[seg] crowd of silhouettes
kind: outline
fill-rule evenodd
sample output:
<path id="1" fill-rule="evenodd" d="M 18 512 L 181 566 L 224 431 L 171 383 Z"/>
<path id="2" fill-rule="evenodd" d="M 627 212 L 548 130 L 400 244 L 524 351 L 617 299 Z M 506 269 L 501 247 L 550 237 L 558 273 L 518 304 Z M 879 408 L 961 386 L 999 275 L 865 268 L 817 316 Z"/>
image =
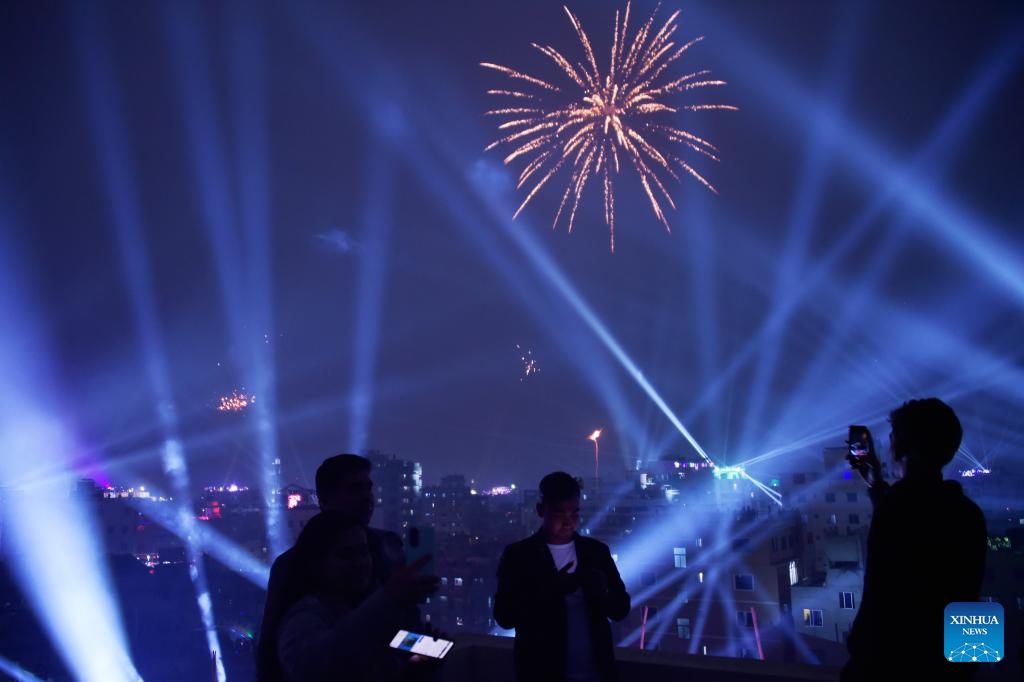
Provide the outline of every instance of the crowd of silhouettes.
<path id="1" fill-rule="evenodd" d="M 961 446 L 962 427 L 953 409 L 939 399 L 910 400 L 890 413 L 891 458 L 903 476 L 891 484 L 883 478 L 881 462 L 865 429 L 867 450 L 849 458 L 851 466 L 865 478 L 874 510 L 868 534 L 863 596 L 847 642 L 849 658 L 839 673 L 841 682 L 876 681 L 884 676 L 918 674 L 929 680 L 970 680 L 978 666 L 939 658 L 940 632 L 947 603 L 978 601 L 985 570 L 987 531 L 982 511 L 956 481 L 943 479 L 942 472 Z M 407 564 L 402 539 L 395 533 L 370 527 L 374 504 L 370 460 L 346 453 L 325 460 L 316 473 L 316 491 L 322 511 L 305 524 L 294 546 L 277 558 L 272 566 L 257 650 L 258 682 L 288 682 L 345 679 L 390 682 L 431 678 L 438 668 L 388 646 L 398 630 L 430 631 L 416 606 L 437 590 L 439 578 L 423 571 L 431 556 Z M 516 631 L 512 654 L 518 682 L 615 682 L 617 674 L 611 623 L 627 618 L 632 603 L 607 544 L 579 533 L 581 481 L 565 472 L 555 471 L 540 481 L 537 532 L 505 546 L 498 562 L 492 617 L 499 626 Z"/>

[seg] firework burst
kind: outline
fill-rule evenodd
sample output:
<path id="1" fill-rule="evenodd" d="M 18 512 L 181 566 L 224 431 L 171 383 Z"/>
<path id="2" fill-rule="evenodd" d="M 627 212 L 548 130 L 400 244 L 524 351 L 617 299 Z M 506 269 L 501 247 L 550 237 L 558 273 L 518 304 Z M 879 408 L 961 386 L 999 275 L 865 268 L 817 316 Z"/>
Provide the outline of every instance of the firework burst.
<path id="1" fill-rule="evenodd" d="M 521 382 L 532 375 L 539 373 L 540 369 L 535 359 L 532 354 L 532 350 L 527 350 L 524 352 L 519 344 L 516 344 L 516 349 L 520 356 L 523 371 L 520 377 Z"/>
<path id="2" fill-rule="evenodd" d="M 678 28 L 676 10 L 657 31 L 654 24 L 657 10 L 629 38 L 630 4 L 622 13 L 616 12 L 608 69 L 602 73 L 590 41 L 578 18 L 568 8 L 564 8 L 581 44 L 585 61 L 573 63 L 555 48 L 534 43 L 534 47 L 551 60 L 568 82 L 564 86 L 503 66 L 485 61 L 480 65 L 508 76 L 514 84 L 508 89 L 491 89 L 487 93 L 505 98 L 513 105 L 489 110 L 487 114 L 505 119 L 497 126 L 502 136 L 488 146 L 486 152 L 504 144 L 513 148 L 503 160 L 506 165 L 520 159 L 525 163 L 517 181 L 517 189 L 530 188 L 512 218 L 516 218 L 542 187 L 560 170 L 567 169 L 570 175 L 553 222 L 553 230 L 568 207 L 568 229 L 571 233 L 582 194 L 592 178 L 603 185 L 605 223 L 609 226 L 612 253 L 615 245 L 614 179 L 623 163 L 633 165 L 657 219 L 671 232 L 661 201 L 674 209 L 675 204 L 666 187 L 665 179 L 679 180 L 683 171 L 715 193 L 712 183 L 672 150 L 682 148 L 718 161 L 716 146 L 672 122 L 679 111 L 736 110 L 732 105 L 707 103 L 672 106 L 666 99 L 692 90 L 725 85 L 725 81 L 709 79 L 710 70 L 699 70 L 681 75 L 670 75 L 670 70 L 690 47 L 704 39 L 699 37 L 680 45 L 673 38 Z"/>
<path id="3" fill-rule="evenodd" d="M 223 412 L 241 412 L 257 401 L 255 395 L 247 395 L 244 390 L 240 391 L 236 389 L 231 394 L 220 397 L 217 410 Z"/>

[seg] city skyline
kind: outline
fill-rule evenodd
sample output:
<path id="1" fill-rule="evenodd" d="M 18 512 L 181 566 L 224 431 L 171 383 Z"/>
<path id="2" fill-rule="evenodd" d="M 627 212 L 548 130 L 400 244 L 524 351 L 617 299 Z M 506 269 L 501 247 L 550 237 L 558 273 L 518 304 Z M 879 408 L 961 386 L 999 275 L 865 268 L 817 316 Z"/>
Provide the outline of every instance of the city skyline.
<path id="1" fill-rule="evenodd" d="M 662 461 L 645 466 L 620 480 L 607 480 L 602 488 L 584 486 L 580 533 L 607 540 L 635 606 L 615 634 L 618 647 L 735 658 L 763 657 L 770 661 L 835 667 L 845 660 L 844 640 L 863 594 L 864 545 L 873 510 L 863 481 L 848 469 L 845 446 L 820 451 L 815 469 L 770 480 L 788 502 L 782 508 L 734 469 L 716 469 L 705 462 Z M 189 589 L 184 574 L 201 560 L 217 605 L 210 613 L 228 679 L 246 675 L 270 559 L 274 556 L 265 537 L 265 509 L 258 491 L 242 486 L 208 486 L 195 498 L 197 526 L 191 534 L 202 549 L 192 557 L 176 501 L 155 499 L 152 491 L 101 490 L 92 481 L 80 481 L 75 493 L 96 526 L 98 547 L 119 589 L 122 607 L 134 623 L 152 621 L 152 600 L 166 599 L 155 586 Z M 378 504 L 371 525 L 405 534 L 413 525 L 437 528 L 436 562 L 442 588 L 424 607 L 434 624 L 462 641 L 470 634 L 509 635 L 495 625 L 489 608 L 501 546 L 535 532 L 538 491 L 527 487 L 477 494 L 463 475 L 445 475 L 440 485 L 413 486 L 422 472 L 416 463 L 378 454 L 370 456 Z M 1020 509 L 996 509 L 999 489 L 1016 489 L 1020 484 L 991 475 L 965 478 L 970 494 L 985 505 L 990 521 L 989 562 L 983 594 L 1009 605 L 1020 599 L 1018 586 L 1010 577 L 1019 571 Z M 169 653 L 136 626 L 131 631 L 135 660 L 144 674 L 173 665 L 202 668 L 205 663 L 197 636 L 180 638 L 184 653 Z M 309 489 L 287 486 L 276 499 L 283 511 L 290 543 L 319 509 Z M 0 490 L 0 502 L 14 519 L 54 503 Z M 22 633 L 25 649 L 13 660 L 52 674 L 60 669 L 42 662 L 46 646 Z M 162 619 L 179 622 L 182 632 L 195 631 L 195 605 L 178 598 L 175 607 L 165 606 Z M 5 567 L 23 551 L 0 530 L 0 553 Z M 985 671 L 983 679 L 1000 679 L 1001 667 Z M 25 612 L 17 607 L 7 610 L 12 623 Z"/>

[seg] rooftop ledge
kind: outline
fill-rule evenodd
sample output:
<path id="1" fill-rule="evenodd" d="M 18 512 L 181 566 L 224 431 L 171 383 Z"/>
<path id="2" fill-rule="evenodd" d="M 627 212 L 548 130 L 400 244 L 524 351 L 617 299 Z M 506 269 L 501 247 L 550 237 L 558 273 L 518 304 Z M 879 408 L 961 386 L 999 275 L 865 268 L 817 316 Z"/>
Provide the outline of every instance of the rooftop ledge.
<path id="1" fill-rule="evenodd" d="M 682 679 L 693 682 L 760 682 L 802 680 L 835 682 L 839 676 L 839 668 L 805 664 L 659 652 L 635 649 L 616 648 L 616 658 L 620 682 L 677 682 Z M 441 669 L 441 682 L 514 682 L 512 651 L 513 638 L 482 635 L 460 635 Z"/>

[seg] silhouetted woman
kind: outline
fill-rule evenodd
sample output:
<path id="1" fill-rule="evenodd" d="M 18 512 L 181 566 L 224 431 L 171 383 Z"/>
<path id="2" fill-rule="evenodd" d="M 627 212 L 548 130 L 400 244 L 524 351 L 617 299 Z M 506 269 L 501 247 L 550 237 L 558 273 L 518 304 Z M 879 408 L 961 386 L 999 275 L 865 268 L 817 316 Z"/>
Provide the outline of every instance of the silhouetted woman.
<path id="1" fill-rule="evenodd" d="M 285 607 L 278 623 L 268 623 L 269 651 L 277 653 L 276 660 L 261 659 L 258 677 L 261 681 L 312 682 L 319 680 L 401 680 L 409 661 L 387 646 L 399 628 L 415 627 L 415 623 L 408 623 L 408 596 L 391 584 L 382 587 L 374 581 L 366 531 L 358 520 L 337 512 L 324 511 L 311 518 L 304 527 L 295 545 L 294 558 L 288 575 Z"/>

